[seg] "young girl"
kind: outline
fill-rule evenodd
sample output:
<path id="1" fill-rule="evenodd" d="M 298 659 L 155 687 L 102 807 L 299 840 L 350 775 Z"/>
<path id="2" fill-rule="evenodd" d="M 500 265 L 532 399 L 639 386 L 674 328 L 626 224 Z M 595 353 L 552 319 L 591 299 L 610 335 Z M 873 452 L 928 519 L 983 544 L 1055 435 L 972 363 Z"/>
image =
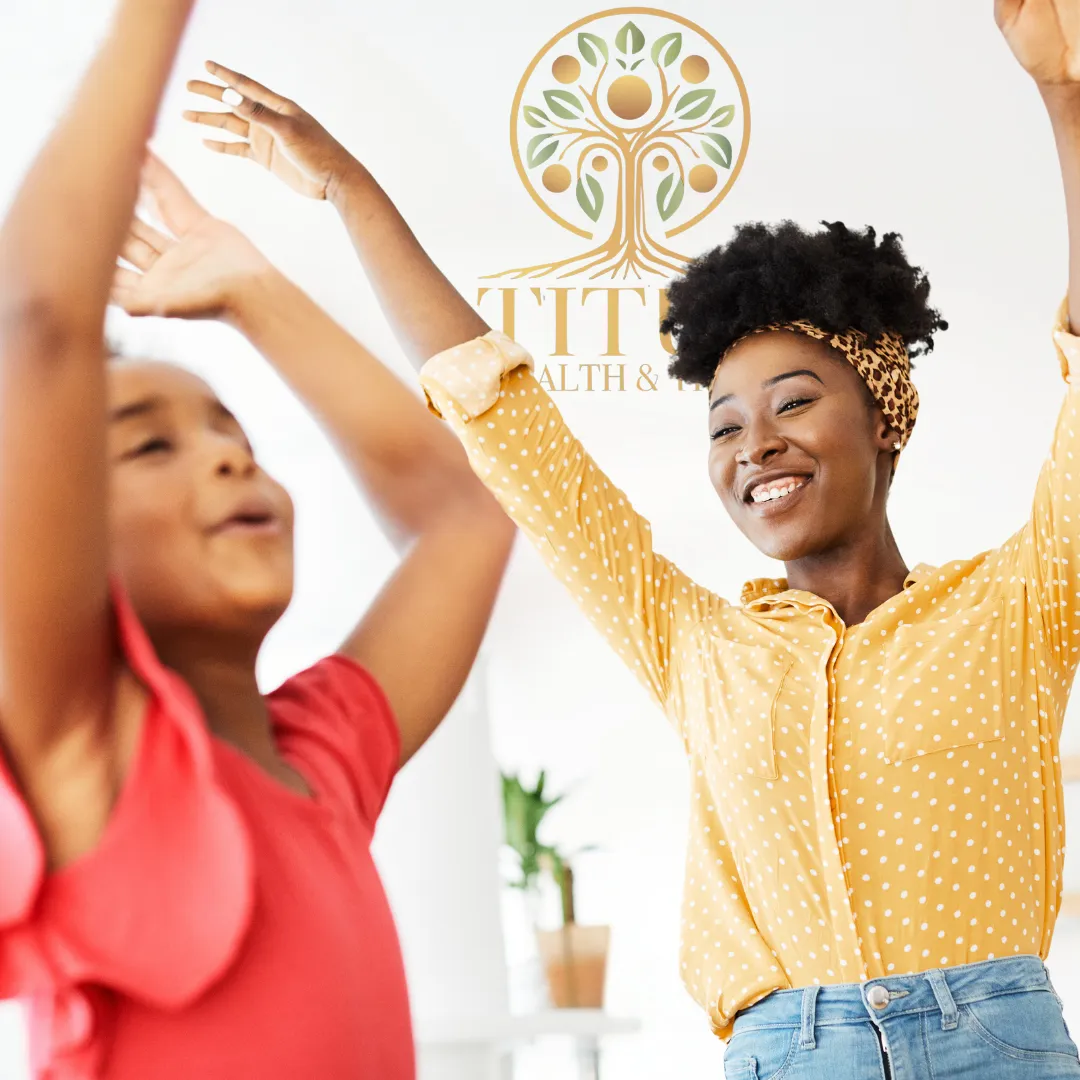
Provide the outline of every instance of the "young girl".
<path id="1" fill-rule="evenodd" d="M 33 165 L 0 231 L 0 969 L 0 995 L 28 1000 L 34 1077 L 62 1080 L 298 1079 L 409 1080 L 414 1074 L 408 1003 L 395 927 L 370 854 L 371 836 L 392 779 L 451 707 L 478 648 L 512 541 L 512 526 L 471 472 L 459 444 L 401 384 L 269 265 L 238 232 L 207 214 L 158 161 L 147 162 L 144 177 L 172 237 L 131 220 L 145 144 L 192 0 L 121 0 L 113 27 L 69 108 Z M 263 698 L 254 679 L 259 645 L 289 604 L 293 583 L 292 506 L 287 493 L 259 468 L 238 421 L 199 379 L 166 364 L 106 361 L 101 332 L 109 290 L 132 313 L 221 318 L 249 337 L 316 413 L 406 550 L 400 567 L 340 651 Z M 141 271 L 114 271 L 118 253 Z"/>
<path id="2" fill-rule="evenodd" d="M 886 512 L 888 489 L 918 412 L 909 363 L 944 325 L 929 304 L 926 277 L 908 263 L 895 235 L 755 225 L 695 262 L 671 288 L 667 328 L 678 338 L 674 374 L 709 388 L 708 472 L 727 512 L 757 548 L 785 563 L 786 579 L 751 582 L 737 603 L 715 596 L 654 550 L 649 524 L 587 455 L 533 375 L 526 350 L 485 325 L 436 269 L 371 176 L 295 104 L 222 67 L 210 68 L 237 96 L 235 112 L 188 115 L 241 136 L 238 144 L 211 147 L 258 160 L 305 193 L 326 196 L 341 212 L 386 309 L 412 354 L 431 402 L 464 441 L 474 467 L 676 727 L 691 761 L 691 833 L 686 872 L 682 966 L 685 981 L 726 1046 L 728 1080 L 918 1077 L 1020 1080 L 1080 1077 L 1080 1063 L 1044 966 L 1061 894 L 1064 812 L 1056 741 L 1078 658 L 1080 451 L 1080 340 L 1067 312 L 1080 312 L 1080 0 L 997 0 L 997 20 L 1018 59 L 1037 81 L 1056 135 L 1067 198 L 1071 256 L 1068 301 L 1056 336 L 1068 393 L 1029 521 L 999 549 L 937 567 L 909 566 L 898 551 Z M 224 88 L 199 82 L 192 89 L 220 100 Z M 451 327 L 459 345 L 442 349 Z"/>

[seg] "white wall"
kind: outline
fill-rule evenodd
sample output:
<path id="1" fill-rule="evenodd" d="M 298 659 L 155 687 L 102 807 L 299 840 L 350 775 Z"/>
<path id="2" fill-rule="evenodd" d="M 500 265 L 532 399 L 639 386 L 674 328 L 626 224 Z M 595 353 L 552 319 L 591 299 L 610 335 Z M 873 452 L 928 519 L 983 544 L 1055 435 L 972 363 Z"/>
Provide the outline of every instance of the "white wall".
<path id="1" fill-rule="evenodd" d="M 745 168 L 727 201 L 688 239 L 697 250 L 719 241 L 742 219 L 837 219 L 901 231 L 911 257 L 930 271 L 934 300 L 953 325 L 916 372 L 923 403 L 919 427 L 898 476 L 891 512 L 902 549 L 911 564 L 971 554 L 1004 538 L 1023 518 L 1062 392 L 1048 336 L 1049 320 L 1066 284 L 1064 216 L 1052 141 L 1037 96 L 997 35 L 988 0 L 912 0 L 890 4 L 843 0 L 761 0 L 735 6 L 685 0 L 676 9 L 720 38 L 743 72 L 753 109 L 753 135 Z M 201 5 L 159 133 L 158 146 L 216 212 L 235 220 L 342 321 L 406 372 L 328 207 L 299 202 L 248 164 L 211 158 L 175 116 L 184 103 L 182 84 L 208 55 L 249 72 L 302 101 L 364 158 L 400 202 L 421 236 L 462 288 L 471 292 L 482 273 L 568 249 L 566 239 L 528 200 L 514 173 L 505 136 L 510 102 L 523 68 L 548 37 L 591 10 L 575 0 L 509 9 L 498 0 L 465 0 L 449 7 L 426 0 L 360 6 L 348 0 L 219 0 Z M 580 866 L 580 919 L 612 922 L 611 1008 L 643 1019 L 642 1034 L 610 1044 L 607 1080 L 719 1075 L 721 1050 L 678 982 L 676 956 L 686 791 L 679 745 L 638 689 L 526 549 L 516 556 L 489 639 L 489 698 L 497 757 L 508 767 L 549 768 L 554 786 L 577 786 L 552 823 L 556 839 L 604 846 Z M 392 566 L 392 556 L 314 427 L 241 342 L 218 327 L 139 327 L 128 338 L 206 371 L 251 429 L 266 461 L 299 498 L 300 530 L 299 598 L 263 659 L 268 682 L 331 647 Z M 705 477 L 705 422 L 692 395 L 567 395 L 559 404 L 592 451 L 653 521 L 658 545 L 700 579 L 728 595 L 766 565 L 728 525 Z M 0 204 L 6 199 L 101 25 L 106 0 L 0 1 L 0 89 L 5 101 L 5 149 L 0 161 Z M 1050 963 L 1080 1031 L 1080 925 L 1061 924 Z M 663 363 L 651 333 L 628 359 Z M 380 852 L 389 879 L 404 875 L 394 849 Z M 1080 750 L 1076 722 L 1067 725 L 1066 744 Z M 419 963 L 411 971 L 415 985 L 429 976 Z"/>

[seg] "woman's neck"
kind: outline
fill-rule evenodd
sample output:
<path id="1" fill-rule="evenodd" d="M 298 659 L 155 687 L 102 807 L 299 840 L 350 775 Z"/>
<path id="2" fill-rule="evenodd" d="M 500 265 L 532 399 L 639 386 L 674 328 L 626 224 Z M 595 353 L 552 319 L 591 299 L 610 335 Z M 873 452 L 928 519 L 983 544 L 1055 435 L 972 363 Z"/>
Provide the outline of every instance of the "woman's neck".
<path id="1" fill-rule="evenodd" d="M 850 626 L 862 622 L 871 611 L 903 590 L 908 571 L 887 521 L 883 531 L 862 536 L 849 544 L 785 564 L 789 588 L 808 591 L 828 601 L 846 625 Z"/>

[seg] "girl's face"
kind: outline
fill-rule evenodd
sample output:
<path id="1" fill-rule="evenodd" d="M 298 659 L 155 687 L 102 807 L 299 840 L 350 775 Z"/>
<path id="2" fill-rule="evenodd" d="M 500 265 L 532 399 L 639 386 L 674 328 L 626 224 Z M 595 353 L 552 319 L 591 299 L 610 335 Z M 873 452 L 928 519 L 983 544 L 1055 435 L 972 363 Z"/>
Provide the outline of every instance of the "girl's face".
<path id="1" fill-rule="evenodd" d="M 892 464 L 891 450 L 896 440 L 855 368 L 825 344 L 793 331 L 756 333 L 739 344 L 721 364 L 710 388 L 710 477 L 730 516 L 753 544 L 766 555 L 788 563 L 850 544 L 861 532 L 882 526 Z"/>
<path id="2" fill-rule="evenodd" d="M 108 447 L 110 465 L 110 516 L 112 569 L 118 574 L 148 632 L 156 639 L 189 632 L 264 635 L 287 608 L 293 589 L 293 507 L 288 494 L 257 465 L 242 427 L 202 380 L 169 364 L 125 361 L 110 365 Z"/>

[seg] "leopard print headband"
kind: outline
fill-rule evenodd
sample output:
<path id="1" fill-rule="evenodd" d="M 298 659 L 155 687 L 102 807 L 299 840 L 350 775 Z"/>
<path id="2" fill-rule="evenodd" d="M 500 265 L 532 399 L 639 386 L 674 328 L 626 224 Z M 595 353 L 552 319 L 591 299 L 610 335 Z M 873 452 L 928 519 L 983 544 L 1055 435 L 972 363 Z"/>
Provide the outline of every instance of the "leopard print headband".
<path id="1" fill-rule="evenodd" d="M 755 328 L 738 338 L 723 354 L 720 364 L 735 346 L 754 334 L 781 329 L 802 333 L 816 340 L 825 341 L 844 355 L 863 379 L 892 429 L 898 434 L 901 450 L 905 447 L 915 424 L 919 402 L 918 394 L 910 378 L 910 359 L 904 340 L 892 332 L 881 336 L 873 347 L 868 346 L 866 333 L 851 328 L 841 334 L 833 334 L 804 320 L 796 320 L 791 322 L 770 324 Z"/>

